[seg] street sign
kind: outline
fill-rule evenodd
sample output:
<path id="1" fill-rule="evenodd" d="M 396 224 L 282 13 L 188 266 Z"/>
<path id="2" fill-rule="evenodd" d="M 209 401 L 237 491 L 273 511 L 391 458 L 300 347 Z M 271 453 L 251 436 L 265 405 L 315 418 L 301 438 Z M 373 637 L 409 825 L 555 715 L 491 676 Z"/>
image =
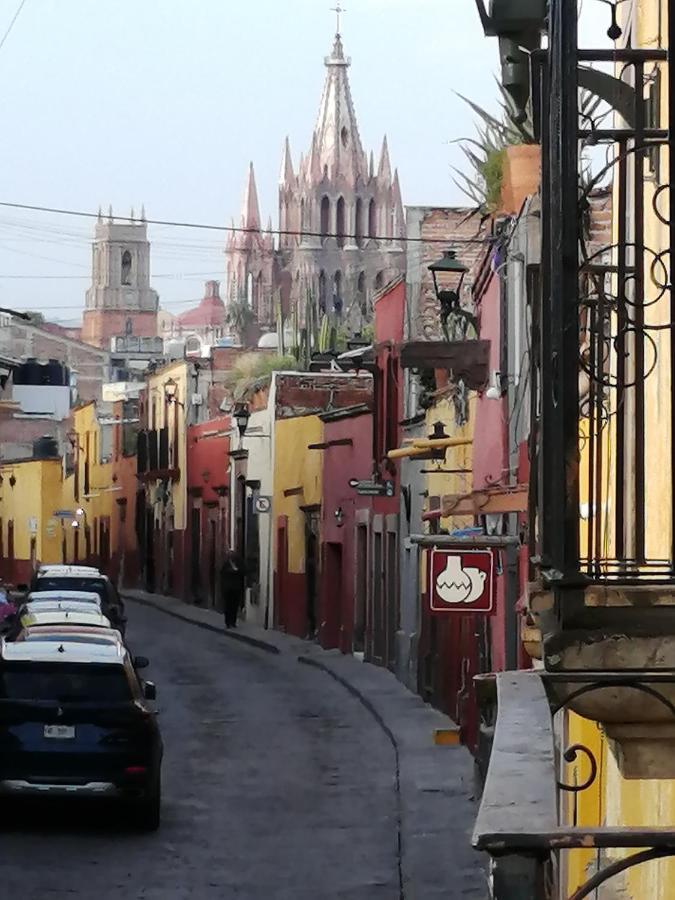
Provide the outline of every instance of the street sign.
<path id="1" fill-rule="evenodd" d="M 33 533 L 37 533 L 38 529 L 38 519 L 34 517 L 30 517 L 28 520 L 28 528 L 29 532 Z"/>
<path id="2" fill-rule="evenodd" d="M 269 513 L 271 509 L 272 504 L 270 496 L 260 496 L 256 497 L 255 504 L 255 511 L 260 514 Z"/>
<path id="3" fill-rule="evenodd" d="M 428 553 L 428 594 L 431 614 L 459 614 L 476 613 L 488 615 L 495 613 L 494 566 L 494 553 L 488 550 L 476 550 L 433 548 Z"/>
<path id="4" fill-rule="evenodd" d="M 70 510 L 56 510 L 53 514 L 54 518 L 61 519 L 74 519 L 76 515 L 74 511 Z"/>
<path id="5" fill-rule="evenodd" d="M 357 494 L 364 496 L 380 496 L 393 497 L 395 487 L 393 481 L 378 482 L 370 481 L 359 481 L 353 478 L 349 484 L 356 489 Z"/>

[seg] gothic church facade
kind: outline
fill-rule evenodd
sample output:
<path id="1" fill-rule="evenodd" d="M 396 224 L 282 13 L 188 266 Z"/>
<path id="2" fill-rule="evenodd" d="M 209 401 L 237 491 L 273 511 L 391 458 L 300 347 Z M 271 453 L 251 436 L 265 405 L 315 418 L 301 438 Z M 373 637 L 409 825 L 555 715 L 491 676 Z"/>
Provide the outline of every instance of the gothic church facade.
<path id="1" fill-rule="evenodd" d="M 279 307 L 287 317 L 295 310 L 302 323 L 309 302 L 319 318 L 326 314 L 358 326 L 371 320 L 373 296 L 389 281 L 403 274 L 405 222 L 398 173 L 392 170 L 386 136 L 376 165 L 373 154 L 367 155 L 361 141 L 348 78 L 349 63 L 338 32 L 330 55 L 325 58 L 326 76 L 319 112 L 308 153 L 301 157 L 295 170 L 288 138 L 284 147 L 279 186 L 279 238 L 275 241 L 270 224 L 262 229 L 253 164 L 248 174 L 239 231 L 231 233 L 226 245 L 226 303 L 246 297 L 263 329 L 275 329 Z"/>

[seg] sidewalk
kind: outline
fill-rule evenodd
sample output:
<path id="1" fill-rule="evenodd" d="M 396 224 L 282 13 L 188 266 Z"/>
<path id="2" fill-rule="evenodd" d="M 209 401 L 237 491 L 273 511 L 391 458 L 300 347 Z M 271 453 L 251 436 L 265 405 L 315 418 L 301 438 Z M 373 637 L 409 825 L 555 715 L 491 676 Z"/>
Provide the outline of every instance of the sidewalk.
<path id="1" fill-rule="evenodd" d="M 470 837 L 477 811 L 474 789 L 473 760 L 467 749 L 461 746 L 436 746 L 433 739 L 435 729 L 451 729 L 455 725 L 449 718 L 425 703 L 401 684 L 391 672 L 335 651 L 325 651 L 317 644 L 275 631 L 242 624 L 234 631 L 225 631 L 222 613 L 188 605 L 178 599 L 127 589 L 123 597 L 155 608 L 183 621 L 220 633 L 224 638 L 244 643 L 266 652 L 294 657 L 300 663 L 320 670 L 337 680 L 370 711 L 391 741 L 397 759 L 397 785 L 400 801 L 400 833 L 403 897 L 407 900 L 431 900 L 439 898 L 482 900 L 488 894 L 481 856 L 471 848 Z"/>

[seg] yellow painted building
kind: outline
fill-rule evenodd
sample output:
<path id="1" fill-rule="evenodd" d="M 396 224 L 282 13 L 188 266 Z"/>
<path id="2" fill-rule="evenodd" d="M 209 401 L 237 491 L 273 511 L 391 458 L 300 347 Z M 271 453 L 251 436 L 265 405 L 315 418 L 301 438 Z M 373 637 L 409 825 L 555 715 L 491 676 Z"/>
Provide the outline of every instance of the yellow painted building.
<path id="1" fill-rule="evenodd" d="M 187 442 L 186 438 L 189 382 L 188 365 L 184 360 L 166 365 L 147 377 L 147 426 L 152 431 L 168 430 L 168 442 L 169 468 L 179 471 L 184 476 L 171 481 L 171 512 L 174 521 L 168 525 L 172 530 L 183 531 L 187 528 Z"/>
<path id="2" fill-rule="evenodd" d="M 319 514 L 322 492 L 322 454 L 308 449 L 308 445 L 322 442 L 323 424 L 316 414 L 277 420 L 274 425 L 274 480 L 273 509 L 276 526 L 276 539 L 274 543 L 275 599 L 275 616 L 280 625 L 292 633 L 303 634 L 306 618 L 305 581 L 308 529 L 315 534 L 315 545 L 318 553 Z"/>

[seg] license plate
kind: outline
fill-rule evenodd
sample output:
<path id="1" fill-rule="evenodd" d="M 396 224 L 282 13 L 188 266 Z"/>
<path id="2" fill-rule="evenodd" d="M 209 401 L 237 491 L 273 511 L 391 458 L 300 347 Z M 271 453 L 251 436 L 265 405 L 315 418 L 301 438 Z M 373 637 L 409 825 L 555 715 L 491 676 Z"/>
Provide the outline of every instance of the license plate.
<path id="1" fill-rule="evenodd" d="M 44 737 L 49 739 L 66 740 L 75 738 L 75 727 L 66 725 L 44 725 Z"/>

